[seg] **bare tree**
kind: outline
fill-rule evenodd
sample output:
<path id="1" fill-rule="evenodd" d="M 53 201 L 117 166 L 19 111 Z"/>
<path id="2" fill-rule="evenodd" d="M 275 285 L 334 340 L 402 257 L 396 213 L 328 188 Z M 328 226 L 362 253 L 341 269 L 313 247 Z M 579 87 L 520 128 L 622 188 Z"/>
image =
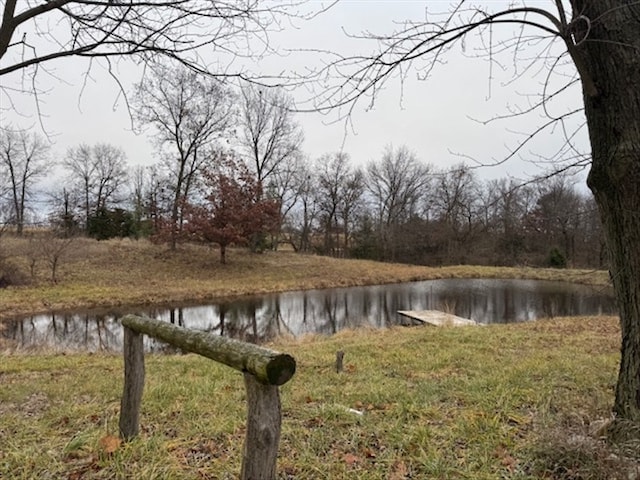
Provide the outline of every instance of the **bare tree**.
<path id="1" fill-rule="evenodd" d="M 50 203 L 52 208 L 49 215 L 49 220 L 51 225 L 58 233 L 62 237 L 68 237 L 75 236 L 80 228 L 80 222 L 77 215 L 77 209 L 74 207 L 80 203 L 77 196 L 79 192 L 69 190 L 65 187 L 53 192 L 50 195 Z"/>
<path id="2" fill-rule="evenodd" d="M 129 189 L 128 202 L 132 211 L 135 227 L 135 235 L 137 239 L 141 235 L 143 220 L 147 220 L 149 217 L 149 211 L 148 206 L 145 201 L 146 194 L 147 174 L 148 170 L 144 167 L 140 166 L 136 166 L 132 172 L 128 187 Z"/>
<path id="3" fill-rule="evenodd" d="M 300 8 L 305 0 L 235 0 L 213 1 L 187 0 L 134 0 L 130 1 L 98 0 L 37 0 L 26 2 L 7 0 L 4 4 L 0 26 L 0 77 L 16 73 L 15 88 L 6 81 L 0 82 L 0 91 L 9 98 L 10 107 L 15 108 L 17 104 L 12 98 L 17 94 L 27 92 L 36 103 L 36 109 L 41 107 L 39 96 L 49 90 L 37 80 L 42 76 L 56 79 L 60 77 L 51 66 L 58 61 L 70 58 L 83 59 L 86 64 L 85 74 L 88 78 L 96 64 L 100 64 L 113 76 L 120 89 L 124 90 L 117 77 L 117 62 L 130 56 L 138 63 L 150 64 L 162 60 L 183 65 L 194 71 L 219 76 L 248 76 L 238 60 L 253 54 L 263 56 L 273 53 L 268 33 L 282 29 L 282 20 L 289 18 L 306 18 L 323 11 L 323 7 Z M 213 62 L 211 52 L 216 52 Z"/>
<path id="4" fill-rule="evenodd" d="M 296 155 L 285 160 L 274 173 L 265 187 L 266 193 L 269 197 L 276 198 L 280 207 L 280 219 L 279 223 L 280 227 L 276 231 L 275 236 L 272 242 L 274 249 L 277 249 L 279 244 L 282 226 L 286 224 L 291 211 L 295 208 L 298 203 L 303 192 L 307 171 L 305 167 L 306 159 L 300 155 Z"/>
<path id="5" fill-rule="evenodd" d="M 88 225 L 89 217 L 91 213 L 91 193 L 93 188 L 94 176 L 94 168 L 91 147 L 85 143 L 68 149 L 66 157 L 63 163 L 64 168 L 68 171 L 71 177 L 71 182 L 74 186 L 73 190 L 76 195 L 72 195 L 66 188 L 63 197 L 65 201 L 65 211 L 68 211 L 68 200 L 77 195 L 78 200 L 82 202 L 82 209 L 84 220 L 84 226 Z"/>
<path id="6" fill-rule="evenodd" d="M 127 178 L 127 174 L 126 155 L 122 149 L 109 144 L 99 143 L 94 146 L 95 172 L 95 178 L 96 182 L 95 189 L 95 200 L 96 210 L 107 208 L 109 202 L 117 203 L 120 199 L 116 197 L 119 190 L 124 184 Z"/>
<path id="7" fill-rule="evenodd" d="M 64 168 L 68 171 L 72 182 L 75 186 L 76 196 L 81 199 L 85 228 L 88 224 L 90 216 L 100 210 L 108 207 L 109 202 L 117 202 L 116 194 L 124 184 L 127 177 L 126 158 L 125 152 L 121 148 L 108 144 L 100 143 L 93 146 L 83 144 L 70 148 L 63 163 Z"/>
<path id="8" fill-rule="evenodd" d="M 258 182 L 265 188 L 265 194 L 269 193 L 269 187 L 273 187 L 276 183 L 280 183 L 280 193 L 284 193 L 282 186 L 282 180 L 293 180 L 287 170 L 301 154 L 301 145 L 303 137 L 301 127 L 293 120 L 292 99 L 281 88 L 267 88 L 251 84 L 244 84 L 240 90 L 239 121 L 239 146 L 250 168 L 254 173 Z M 252 250 L 260 250 L 266 243 L 265 232 L 256 232 L 252 241 Z M 259 189 L 260 195 L 264 191 Z M 283 218 L 286 212 L 282 212 Z"/>
<path id="9" fill-rule="evenodd" d="M 417 156 L 405 146 L 395 149 L 390 145 L 385 148 L 381 160 L 370 162 L 367 167 L 367 186 L 371 196 L 375 216 L 377 220 L 377 228 L 380 245 L 378 245 L 385 259 L 396 260 L 397 243 L 399 239 L 399 228 L 402 223 L 407 221 L 412 214 L 416 213 L 420 201 L 428 191 L 430 183 L 430 170 L 428 166 L 418 161 Z"/>
<path id="10" fill-rule="evenodd" d="M 298 176 L 299 185 L 297 189 L 298 193 L 296 202 L 285 221 L 285 229 L 288 236 L 288 241 L 293 247 L 295 251 L 302 252 L 310 251 L 312 247 L 312 233 L 319 211 L 319 207 L 317 195 L 317 179 L 311 170 L 311 166 L 307 164 L 302 164 Z"/>
<path id="11" fill-rule="evenodd" d="M 576 243 L 580 225 L 582 220 L 582 199 L 576 191 L 572 182 L 564 176 L 556 176 L 540 184 L 538 198 L 535 206 L 528 216 L 528 224 L 530 232 L 536 234 L 544 239 L 543 244 L 547 254 L 550 248 L 559 252 L 568 265 L 572 265 L 576 255 Z"/>
<path id="12" fill-rule="evenodd" d="M 362 170 L 358 168 L 353 168 L 347 175 L 342 187 L 341 196 L 341 200 L 338 210 L 338 215 L 342 221 L 344 249 L 344 256 L 350 256 L 351 240 L 354 229 L 354 225 L 358 216 L 364 207 L 365 180 L 365 176 Z"/>
<path id="13" fill-rule="evenodd" d="M 205 163 L 216 157 L 214 151 L 221 148 L 220 141 L 229 134 L 234 122 L 234 106 L 232 93 L 222 81 L 200 76 L 196 73 L 182 68 L 173 69 L 158 65 L 145 80 L 137 86 L 133 104 L 136 119 L 139 124 L 153 127 L 153 136 L 160 151 L 165 154 L 167 166 L 171 173 L 172 179 L 173 199 L 171 209 L 172 232 L 170 236 L 171 247 L 175 249 L 178 234 L 181 228 L 182 220 L 181 205 L 188 201 L 198 174 Z"/>
<path id="14" fill-rule="evenodd" d="M 50 268 L 51 275 L 50 279 L 52 283 L 58 283 L 59 279 L 59 269 L 62 263 L 72 252 L 72 247 L 76 241 L 76 237 L 58 237 L 53 234 L 49 234 L 38 238 L 39 248 L 42 256 L 48 264 Z"/>
<path id="15" fill-rule="evenodd" d="M 607 267 L 608 264 L 606 243 L 603 230 L 603 226 L 596 202 L 592 195 L 584 195 L 582 209 L 583 213 L 583 230 L 584 234 L 579 251 L 582 255 L 584 260 L 584 264 L 589 267 L 602 269 Z"/>
<path id="16" fill-rule="evenodd" d="M 454 260 L 453 255 L 465 254 L 466 247 L 481 224 L 477 214 L 479 186 L 474 173 L 464 164 L 460 164 L 438 174 L 432 198 L 432 203 L 439 221 L 445 230 L 444 240 L 446 244 L 446 255 L 449 262 Z M 458 257 L 456 261 L 464 261 L 464 257 Z"/>
<path id="17" fill-rule="evenodd" d="M 540 111 L 544 120 L 537 130 L 507 156 L 516 156 L 536 133 L 545 132 L 557 125 L 566 133 L 564 147 L 559 150 L 562 170 L 572 166 L 590 166 L 587 184 L 594 194 L 603 222 L 613 281 L 620 313 L 622 337 L 621 361 L 613 410 L 619 420 L 640 423 L 640 276 L 640 124 L 640 21 L 640 2 L 624 0 L 555 0 L 546 8 L 524 2 L 496 3 L 486 2 L 484 6 L 469 6 L 463 1 L 457 2 L 442 18 L 429 13 L 423 21 L 409 22 L 390 35 L 372 37 L 381 48 L 370 56 L 338 57 L 320 74 L 321 78 L 333 77 L 329 69 L 342 80 L 319 99 L 320 108 L 334 108 L 340 105 L 351 105 L 368 95 L 374 95 L 388 79 L 397 74 L 404 78 L 411 64 L 420 68 L 424 79 L 436 68 L 454 45 L 464 46 L 469 35 L 478 33 L 491 67 L 513 65 L 514 81 L 537 71 L 542 75 L 540 96 L 526 107 L 512 113 L 517 116 Z M 560 114 L 552 114 L 548 108 L 554 98 L 571 94 L 571 84 L 580 84 L 591 149 L 590 155 L 577 149 L 574 140 L 577 128 L 582 124 L 578 93 L 574 96 L 575 108 L 570 107 Z M 510 63 L 500 63 L 500 53 L 508 54 Z"/>
<path id="18" fill-rule="evenodd" d="M 299 155 L 303 138 L 301 127 L 293 120 L 292 100 L 282 89 L 266 88 L 246 83 L 241 89 L 240 116 L 239 115 L 240 145 L 255 172 L 258 182 L 262 183 L 277 171 L 282 164 Z"/>
<path id="19" fill-rule="evenodd" d="M 346 255 L 345 249 L 348 244 L 347 236 L 349 232 L 348 226 L 340 220 L 351 219 L 351 212 L 364 191 L 363 185 L 362 174 L 358 169 L 351 168 L 349 155 L 340 151 L 332 154 L 325 154 L 316 161 L 317 170 L 316 181 L 317 182 L 316 199 L 322 219 L 324 231 L 324 248 L 326 252 L 338 256 Z"/>
<path id="20" fill-rule="evenodd" d="M 520 260 L 525 249 L 525 233 L 524 222 L 533 207 L 533 198 L 534 192 L 532 188 L 513 179 L 502 178 L 490 181 L 485 185 L 484 192 L 485 204 L 483 208 L 485 212 L 487 226 L 493 235 L 492 241 L 495 253 L 495 262 L 499 264 L 517 264 Z"/>
<path id="21" fill-rule="evenodd" d="M 49 168 L 47 162 L 50 146 L 44 139 L 35 133 L 30 136 L 25 130 L 13 130 L 10 126 L 0 130 L 0 173 L 6 180 L 9 193 L 12 212 L 11 218 L 16 227 L 17 234 L 22 235 L 25 219 L 25 215 L 28 199 L 33 193 L 32 188 L 35 182 L 47 172 Z"/>

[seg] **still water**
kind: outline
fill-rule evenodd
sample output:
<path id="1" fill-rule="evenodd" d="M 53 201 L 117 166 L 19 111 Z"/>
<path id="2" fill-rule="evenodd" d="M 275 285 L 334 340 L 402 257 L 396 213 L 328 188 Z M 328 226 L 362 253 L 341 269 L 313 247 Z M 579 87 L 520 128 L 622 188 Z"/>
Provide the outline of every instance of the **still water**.
<path id="1" fill-rule="evenodd" d="M 611 289 L 554 282 L 524 280 L 450 279 L 363 287 L 302 291 L 243 298 L 222 303 L 155 307 L 148 306 L 51 313 L 0 323 L 0 336 L 10 348 L 19 350 L 42 348 L 66 351 L 119 351 L 122 347 L 122 330 L 118 319 L 128 312 L 168 321 L 178 325 L 253 342 L 262 342 L 281 335 L 332 334 L 342 329 L 366 326 L 380 328 L 403 324 L 410 320 L 397 315 L 397 310 L 441 310 L 482 323 L 505 323 L 529 321 L 546 317 L 581 315 L 613 314 L 616 310 Z M 146 339 L 148 351 L 161 351 L 166 347 L 152 339 Z"/>

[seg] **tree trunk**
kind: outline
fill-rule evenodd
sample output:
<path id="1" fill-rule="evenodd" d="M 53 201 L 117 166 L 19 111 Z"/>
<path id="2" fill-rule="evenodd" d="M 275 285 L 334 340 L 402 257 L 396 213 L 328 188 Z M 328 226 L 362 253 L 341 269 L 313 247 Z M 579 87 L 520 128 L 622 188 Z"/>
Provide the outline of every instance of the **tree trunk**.
<path id="1" fill-rule="evenodd" d="M 19 208 L 19 222 L 17 226 L 17 234 L 22 237 L 24 225 L 25 219 L 25 205 L 27 190 L 27 184 L 29 180 L 29 162 L 27 161 L 22 175 Z"/>
<path id="2" fill-rule="evenodd" d="M 615 0 L 574 0 L 574 10 L 583 16 L 575 20 L 578 62 L 585 61 L 581 73 L 583 84 L 585 107 L 592 151 L 592 164 L 587 183 L 594 194 L 601 215 L 607 244 L 612 277 L 620 314 L 622 342 L 620 370 L 616 390 L 614 413 L 618 419 L 640 423 L 640 4 Z M 592 80 L 595 91 L 589 84 Z"/>
<path id="3" fill-rule="evenodd" d="M 220 247 L 220 263 L 222 264 L 226 264 L 226 244 L 222 244 L 221 242 Z"/>
<path id="4" fill-rule="evenodd" d="M 177 176 L 176 186 L 171 213 L 170 250 L 175 251 L 177 247 L 177 239 L 179 231 L 179 224 L 181 208 L 181 202 L 186 200 L 182 195 L 184 176 L 184 171 L 186 160 L 183 154 L 181 154 L 179 170 Z"/>

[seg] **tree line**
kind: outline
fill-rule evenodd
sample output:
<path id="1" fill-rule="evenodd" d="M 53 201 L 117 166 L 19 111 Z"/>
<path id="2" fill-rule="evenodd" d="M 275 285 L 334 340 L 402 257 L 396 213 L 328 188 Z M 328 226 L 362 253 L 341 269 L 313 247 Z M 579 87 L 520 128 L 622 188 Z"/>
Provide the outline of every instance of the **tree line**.
<path id="1" fill-rule="evenodd" d="M 601 225 L 593 199 L 575 188 L 571 177 L 558 175 L 525 186 L 512 178 L 482 181 L 475 170 L 463 163 L 442 170 L 422 160 L 406 146 L 387 146 L 378 158 L 365 163 L 352 161 L 346 152 L 331 152 L 311 160 L 302 152 L 303 132 L 293 115 L 291 98 L 282 90 L 248 84 L 234 89 L 227 80 L 204 77 L 186 69 L 159 66 L 133 90 L 131 106 L 136 128 L 148 130 L 160 160 L 149 167 L 130 167 L 123 148 L 107 143 L 81 144 L 68 149 L 58 163 L 64 172 L 63 187 L 48 193 L 51 206 L 50 224 L 65 236 L 83 233 L 99 239 L 114 237 L 147 237 L 168 243 L 174 249 L 180 241 L 195 241 L 219 245 L 221 261 L 225 262 L 228 245 L 246 245 L 255 250 L 288 246 L 297 251 L 335 256 L 436 265 L 465 263 L 506 265 L 567 266 L 602 268 L 606 263 Z M 50 144 L 38 134 L 6 127 L 0 134 L 0 189 L 3 224 L 14 225 L 17 233 L 22 235 L 30 203 L 36 194 L 37 180 L 52 171 Z"/>

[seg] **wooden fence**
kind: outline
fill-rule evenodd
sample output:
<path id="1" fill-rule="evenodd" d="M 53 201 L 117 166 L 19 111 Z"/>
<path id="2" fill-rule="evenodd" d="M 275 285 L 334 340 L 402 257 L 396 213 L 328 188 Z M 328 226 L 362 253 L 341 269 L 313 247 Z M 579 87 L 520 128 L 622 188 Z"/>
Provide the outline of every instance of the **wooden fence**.
<path id="1" fill-rule="evenodd" d="M 185 329 L 166 322 L 132 315 L 128 315 L 121 319 L 124 331 L 124 370 L 125 376 L 119 424 L 121 438 L 129 440 L 139 433 L 139 415 L 145 375 L 144 360 L 143 333 L 187 351 L 199 354 L 243 372 L 247 396 L 247 428 L 243 451 L 241 479 L 259 479 L 268 480 L 276 478 L 276 463 L 281 427 L 281 407 L 278 387 L 291 379 L 295 372 L 296 364 L 294 357 L 255 345 L 203 332 Z"/>

